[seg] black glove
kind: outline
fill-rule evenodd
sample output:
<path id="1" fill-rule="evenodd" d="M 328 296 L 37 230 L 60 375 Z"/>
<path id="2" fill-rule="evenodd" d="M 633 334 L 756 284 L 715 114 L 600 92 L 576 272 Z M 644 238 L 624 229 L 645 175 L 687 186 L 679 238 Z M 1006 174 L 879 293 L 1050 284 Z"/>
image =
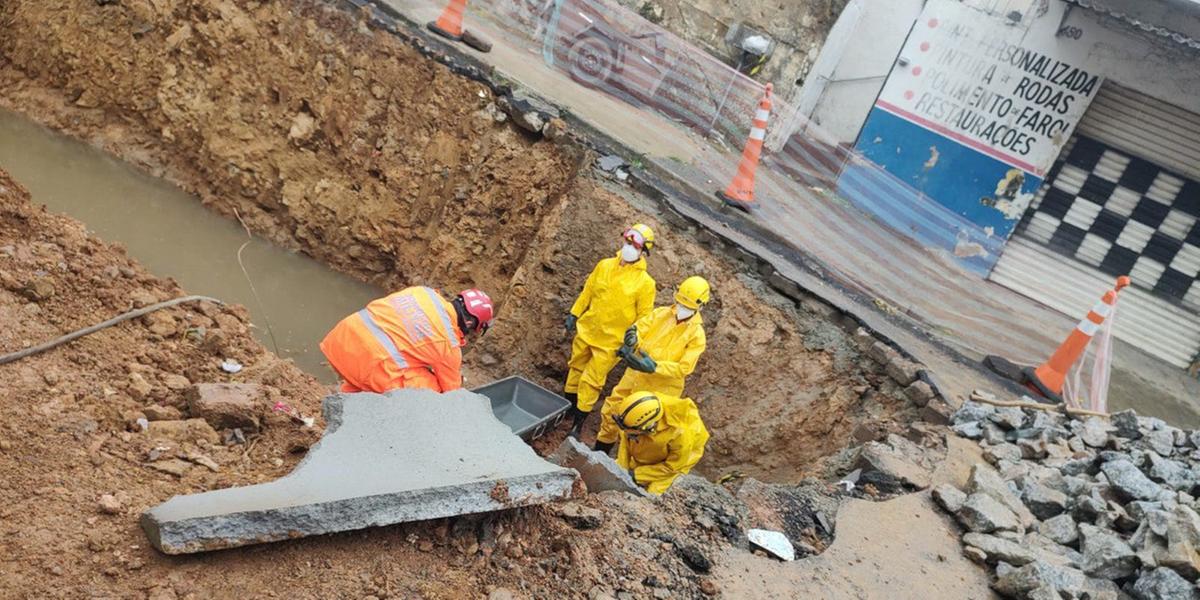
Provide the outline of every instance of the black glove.
<path id="1" fill-rule="evenodd" d="M 565 327 L 567 332 L 572 334 L 576 332 L 578 318 L 573 314 L 569 313 L 565 321 Z"/>
<path id="2" fill-rule="evenodd" d="M 624 345 L 630 348 L 636 348 L 638 341 L 638 332 L 636 326 L 631 326 L 625 332 L 623 341 Z"/>
<path id="3" fill-rule="evenodd" d="M 649 356 L 644 353 L 629 353 L 624 357 L 630 368 L 647 373 L 654 373 L 657 368 L 656 362 Z"/>

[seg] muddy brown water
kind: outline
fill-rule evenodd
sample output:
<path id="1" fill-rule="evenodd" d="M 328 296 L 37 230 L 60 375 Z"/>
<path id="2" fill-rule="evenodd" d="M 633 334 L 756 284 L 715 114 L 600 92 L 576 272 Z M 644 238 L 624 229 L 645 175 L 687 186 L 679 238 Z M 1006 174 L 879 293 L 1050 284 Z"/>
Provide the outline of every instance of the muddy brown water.
<path id="1" fill-rule="evenodd" d="M 274 349 L 277 342 L 279 355 L 294 360 L 298 366 L 327 383 L 336 381 L 316 344 L 339 319 L 382 294 L 381 290 L 323 266 L 315 260 L 254 237 L 241 255 L 261 304 L 255 298 L 237 260 L 238 248 L 247 241 L 247 234 L 236 222 L 206 210 L 198 199 L 167 182 L 144 173 L 99 149 L 49 130 L 14 113 L 0 110 L 0 164 L 30 191 L 34 201 L 80 221 L 104 240 L 121 244 L 155 275 L 174 278 L 189 293 L 206 295 L 248 307 L 255 335 L 266 347 Z"/>

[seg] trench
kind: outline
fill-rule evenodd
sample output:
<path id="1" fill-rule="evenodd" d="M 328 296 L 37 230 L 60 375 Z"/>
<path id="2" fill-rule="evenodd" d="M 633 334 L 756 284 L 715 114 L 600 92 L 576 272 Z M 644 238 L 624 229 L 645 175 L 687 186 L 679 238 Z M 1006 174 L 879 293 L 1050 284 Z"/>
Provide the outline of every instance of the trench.
<path id="1" fill-rule="evenodd" d="M 238 248 L 249 238 L 238 220 L 220 215 L 196 197 L 97 148 L 8 111 L 0 110 L 0 164 L 31 191 L 34 201 L 80 221 L 106 241 L 117 242 L 156 275 L 174 278 L 185 289 L 247 306 L 257 340 L 326 384 L 337 381 L 318 349 L 318 342 L 335 322 L 384 292 L 379 288 L 299 252 L 285 249 L 256 234 L 242 255 L 258 295 L 256 299 L 237 261 Z M 700 402 L 713 435 L 707 456 L 696 472 L 714 479 L 734 471 L 767 481 L 794 482 L 818 471 L 819 462 L 848 445 L 851 431 L 863 421 L 891 421 L 900 407 L 886 397 L 899 395 L 878 369 L 856 357 L 839 328 L 821 316 L 802 312 L 782 298 L 764 301 L 753 282 L 704 249 L 651 219 L 668 241 L 650 258 L 650 269 L 659 282 L 659 305 L 670 299 L 674 284 L 699 264 L 715 286 L 714 300 L 704 312 L 710 355 L 766 367 L 777 375 L 748 381 L 706 358 L 689 380 L 688 394 Z M 616 248 L 612 221 L 649 217 L 630 213 L 629 200 L 576 174 L 535 218 L 523 220 L 517 232 L 475 238 L 477 244 L 494 245 L 515 234 L 533 241 L 526 253 L 513 253 L 498 269 L 511 279 L 493 278 L 492 294 L 500 300 L 500 318 L 494 331 L 464 355 L 468 387 L 513 374 L 522 374 L 549 389 L 560 389 L 570 342 L 558 326 L 592 264 Z M 431 266 L 464 261 L 463 251 L 436 237 L 419 250 L 407 250 L 396 259 Z M 565 435 L 565 428 L 541 439 L 534 447 L 548 453 Z M 609 376 L 606 392 L 614 387 L 622 372 L 620 365 Z M 594 433 L 598 417 L 593 415 L 585 439 Z M 910 418 L 905 416 L 890 424 L 897 428 Z M 388 288 L 402 283 L 385 277 Z"/>
<path id="2" fill-rule="evenodd" d="M 458 75 L 396 39 L 356 25 L 354 17 L 321 2 L 273 3 L 220 2 L 220 12 L 199 0 L 173 5 L 87 5 L 88 24 L 73 19 L 80 7 L 61 2 L 0 6 L 1 44 L 0 102 L 54 128 L 48 131 L 9 114 L 0 116 L 0 164 L 31 189 L 33 200 L 80 220 L 106 240 L 120 242 L 153 273 L 174 278 L 190 292 L 216 296 L 247 306 L 265 348 L 274 349 L 263 318 L 269 319 L 282 355 L 331 382 L 316 344 L 332 324 L 381 292 L 360 280 L 388 289 L 424 284 L 445 290 L 480 287 L 498 301 L 497 325 L 463 354 L 467 388 L 518 373 L 551 390 L 561 390 L 571 343 L 561 323 L 596 261 L 616 253 L 622 229 L 640 221 L 654 227 L 660 241 L 647 265 L 658 284 L 658 305 L 668 304 L 679 281 L 700 274 L 713 284 L 713 301 L 703 310 L 708 346 L 684 392 L 697 402 L 712 437 L 695 473 L 715 479 L 735 473 L 769 482 L 794 483 L 809 475 L 824 476 L 825 461 L 866 440 L 906 431 L 918 413 L 880 364 L 867 357 L 840 316 L 776 293 L 754 267 L 737 260 L 737 251 L 664 214 L 654 201 L 589 171 L 592 158 L 582 144 L 530 135 L 513 124 L 492 88 Z M 266 241 L 256 241 L 243 255 L 263 302 L 261 307 L 246 285 L 235 256 L 246 237 L 235 215 Z M 119 157 L 167 174 L 178 188 L 56 132 L 106 148 Z M 565 426 L 542 442 L 550 450 L 566 435 Z M 594 414 L 584 438 L 589 443 L 599 417 Z M 52 28 L 32 24 L 61 17 Z M 141 58 L 126 61 L 131 47 Z"/>
<path id="3" fill-rule="evenodd" d="M 106 240 L 123 244 L 130 254 L 158 276 L 173 278 L 190 292 L 245 305 L 250 313 L 255 337 L 265 346 L 325 383 L 332 383 L 337 379 L 316 346 L 333 323 L 380 295 L 380 289 L 333 270 L 300 253 L 285 250 L 258 237 L 249 238 L 240 224 L 209 211 L 194 197 L 167 182 L 144 173 L 94 147 L 55 132 L 10 111 L 0 110 L 0 164 L 31 191 L 33 198 L 50 210 L 75 218 Z M 237 250 L 249 239 L 240 264 Z M 240 266 L 245 264 L 253 290 Z M 95 315 L 96 322 L 108 316 Z"/>

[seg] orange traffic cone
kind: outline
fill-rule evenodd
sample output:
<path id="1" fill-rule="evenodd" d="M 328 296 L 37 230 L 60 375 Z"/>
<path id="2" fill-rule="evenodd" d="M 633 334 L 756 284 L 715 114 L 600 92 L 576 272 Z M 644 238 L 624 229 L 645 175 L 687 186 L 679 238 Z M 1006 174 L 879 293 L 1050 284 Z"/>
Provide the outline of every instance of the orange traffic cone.
<path id="1" fill-rule="evenodd" d="M 432 31 L 450 39 L 457 41 L 461 40 L 463 32 L 463 18 L 466 6 L 466 0 L 450 0 L 443 12 L 436 22 L 428 22 L 427 27 Z"/>
<path id="2" fill-rule="evenodd" d="M 754 189 L 755 173 L 760 157 L 768 119 L 771 108 L 771 98 L 773 87 L 771 83 L 767 83 L 757 110 L 753 118 L 752 125 L 737 172 L 724 192 L 717 192 L 717 196 L 727 204 L 746 211 L 755 206 Z"/>
<path id="3" fill-rule="evenodd" d="M 1100 301 L 1091 310 L 1047 361 L 1035 369 L 1026 366 L 1024 372 L 1027 387 L 1047 398 L 1061 402 L 1061 395 L 1068 372 L 1074 363 L 1081 358 L 1092 338 L 1112 312 L 1117 300 L 1118 293 L 1132 282 L 1128 276 L 1122 276 L 1117 279 L 1115 288 L 1106 292 Z"/>

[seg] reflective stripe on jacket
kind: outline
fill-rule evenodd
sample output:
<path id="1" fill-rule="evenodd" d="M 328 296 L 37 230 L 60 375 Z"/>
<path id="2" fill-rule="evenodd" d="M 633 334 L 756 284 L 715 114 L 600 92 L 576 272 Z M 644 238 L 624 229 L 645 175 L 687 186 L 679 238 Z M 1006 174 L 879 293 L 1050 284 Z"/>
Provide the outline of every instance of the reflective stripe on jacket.
<path id="1" fill-rule="evenodd" d="M 430 287 L 411 287 L 370 302 L 367 307 L 343 319 L 322 341 L 320 347 L 330 363 L 347 381 L 363 389 L 382 391 L 378 387 L 403 387 L 403 381 L 416 381 L 437 386 L 437 391 L 448 391 L 460 388 L 463 336 L 457 325 L 453 305 Z M 410 369 L 423 370 L 434 375 L 434 381 L 405 372 Z"/>

